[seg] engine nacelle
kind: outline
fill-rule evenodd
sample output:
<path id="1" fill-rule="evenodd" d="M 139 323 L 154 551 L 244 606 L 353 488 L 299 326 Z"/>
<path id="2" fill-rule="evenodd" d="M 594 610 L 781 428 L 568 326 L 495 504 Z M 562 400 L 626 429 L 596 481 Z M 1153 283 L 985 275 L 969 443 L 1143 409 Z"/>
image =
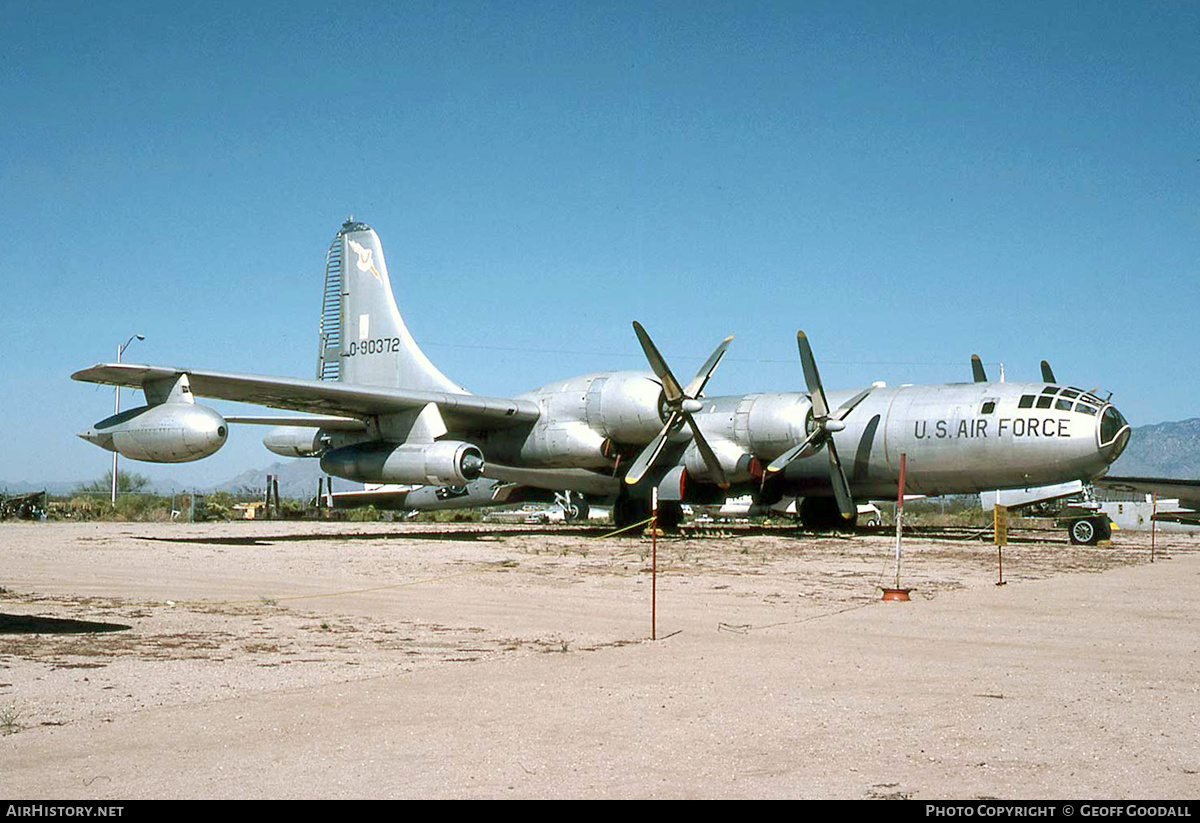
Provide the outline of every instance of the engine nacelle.
<path id="1" fill-rule="evenodd" d="M 590 428 L 619 443 L 646 443 L 659 433 L 665 421 L 665 401 L 661 385 L 648 375 L 640 373 L 616 373 L 595 380 L 589 388 L 586 399 L 586 422 Z"/>
<path id="2" fill-rule="evenodd" d="M 262 439 L 263 445 L 272 453 L 291 458 L 312 458 L 319 457 L 329 451 L 369 439 L 366 433 L 297 426 L 281 426 L 271 429 Z"/>
<path id="3" fill-rule="evenodd" d="M 756 472 L 761 478 L 761 467 L 754 465 L 754 458 L 740 446 L 727 440 L 714 440 L 709 443 L 726 476 L 727 481 L 733 483 L 742 482 L 750 479 Z M 707 482 L 713 482 L 710 471 L 703 457 L 694 443 L 689 444 L 683 455 L 683 465 L 688 477 Z"/>
<path id="4" fill-rule="evenodd" d="M 471 444 L 459 441 L 442 441 L 420 444 L 397 444 L 378 442 L 348 446 L 330 451 L 321 458 L 321 467 L 326 473 L 355 481 L 433 485 L 462 485 L 478 478 L 483 471 L 484 463 L 482 452 Z"/>
<path id="5" fill-rule="evenodd" d="M 195 461 L 215 453 L 227 441 L 228 427 L 223 417 L 213 409 L 190 402 L 167 402 L 128 410 L 99 422 L 78 436 L 90 442 L 134 460 L 161 463 L 175 463 Z"/>

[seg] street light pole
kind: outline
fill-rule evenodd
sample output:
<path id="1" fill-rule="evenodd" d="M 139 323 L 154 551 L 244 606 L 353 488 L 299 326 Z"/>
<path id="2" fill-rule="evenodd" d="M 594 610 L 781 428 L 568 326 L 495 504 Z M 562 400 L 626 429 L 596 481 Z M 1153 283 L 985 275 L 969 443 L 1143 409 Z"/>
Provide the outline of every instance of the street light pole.
<path id="1" fill-rule="evenodd" d="M 111 503 L 115 506 L 117 498 L 118 484 L 118 454 L 114 449 L 112 460 L 111 495 Z M 122 345 L 118 346 L 116 361 L 119 365 L 124 351 L 131 343 L 134 339 L 141 340 L 145 339 L 142 334 L 134 334 Z M 120 386 L 115 386 L 114 416 L 119 414 L 120 402 Z"/>

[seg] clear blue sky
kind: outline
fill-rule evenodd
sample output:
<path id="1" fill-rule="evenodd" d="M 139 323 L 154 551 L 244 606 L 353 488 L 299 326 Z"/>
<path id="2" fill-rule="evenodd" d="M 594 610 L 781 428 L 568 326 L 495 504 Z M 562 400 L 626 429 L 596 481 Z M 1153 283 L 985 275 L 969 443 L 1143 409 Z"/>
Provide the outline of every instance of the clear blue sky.
<path id="1" fill-rule="evenodd" d="M 349 213 L 380 232 L 401 309 L 415 336 L 444 372 L 480 394 L 511 395 L 574 373 L 645 366 L 629 322 L 639 318 L 680 373 L 690 374 L 725 334 L 737 336 L 708 393 L 802 389 L 794 332 L 808 331 L 828 386 L 967 380 L 972 351 L 1011 380 L 1037 379 L 1039 359 L 1049 358 L 1063 382 L 1107 390 L 1135 425 L 1200 416 L 1195 337 L 1200 308 L 1200 4 L 1182 3 L 615 3 L 53 2 L 0 2 L 0 269 L 7 292 L 0 327 L 1 480 L 98 478 L 109 456 L 73 435 L 112 411 L 112 390 L 69 381 L 72 370 L 114 357 L 116 345 L 141 331 L 126 360 L 294 376 L 313 375 L 324 250 Z M 204 485 L 271 462 L 256 429 L 239 429 L 220 454 L 202 463 L 138 471 Z"/>

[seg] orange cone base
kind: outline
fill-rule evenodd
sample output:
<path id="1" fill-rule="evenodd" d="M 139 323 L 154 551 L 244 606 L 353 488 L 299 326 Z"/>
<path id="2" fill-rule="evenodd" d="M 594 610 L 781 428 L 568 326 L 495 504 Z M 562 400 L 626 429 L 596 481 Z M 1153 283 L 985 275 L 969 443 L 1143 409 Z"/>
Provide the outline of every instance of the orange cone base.
<path id="1" fill-rule="evenodd" d="M 905 588 L 883 588 L 882 601 L 910 601 L 909 593 L 913 589 Z"/>

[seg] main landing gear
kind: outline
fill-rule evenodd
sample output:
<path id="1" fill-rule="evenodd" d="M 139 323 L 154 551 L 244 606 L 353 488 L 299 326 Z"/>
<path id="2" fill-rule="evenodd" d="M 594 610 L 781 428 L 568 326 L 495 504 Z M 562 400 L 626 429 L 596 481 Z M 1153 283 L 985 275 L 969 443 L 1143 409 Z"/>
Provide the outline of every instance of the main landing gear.
<path id="1" fill-rule="evenodd" d="M 643 528 L 649 524 L 643 523 L 653 515 L 649 501 L 629 498 L 622 498 L 615 503 L 612 512 L 615 528 L 622 529 L 638 524 Z M 683 519 L 683 512 L 681 503 L 671 501 L 659 501 L 657 525 L 659 529 L 668 532 L 677 532 Z"/>
<path id="2" fill-rule="evenodd" d="M 858 514 L 848 520 L 842 516 L 836 498 L 832 497 L 805 497 L 799 503 L 797 513 L 799 519 L 805 528 L 814 531 L 853 531 Z"/>

